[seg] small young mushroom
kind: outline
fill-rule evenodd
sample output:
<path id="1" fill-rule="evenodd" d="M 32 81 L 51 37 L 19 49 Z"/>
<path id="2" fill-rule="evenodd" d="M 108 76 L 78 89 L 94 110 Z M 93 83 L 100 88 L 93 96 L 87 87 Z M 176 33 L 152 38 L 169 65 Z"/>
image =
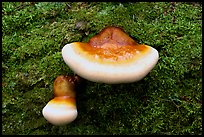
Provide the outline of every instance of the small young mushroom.
<path id="1" fill-rule="evenodd" d="M 96 82 L 112 84 L 125 83 L 135 82 L 145 77 L 154 67 L 158 61 L 159 57 L 158 51 L 152 47 L 143 44 L 139 44 L 126 34 L 122 29 L 118 27 L 111 26 L 105 28 L 98 34 L 90 39 L 87 43 L 77 42 L 70 43 L 65 45 L 62 49 L 62 57 L 65 62 L 75 73 L 84 78 L 91 81 Z"/>
<path id="2" fill-rule="evenodd" d="M 54 125 L 64 125 L 69 123 L 75 120 L 78 114 L 76 105 L 76 101 L 75 97 L 76 97 L 75 89 L 75 85 L 78 81 L 79 77 L 75 76 L 74 77 L 61 75 L 57 77 L 54 82 L 54 96 L 55 96 L 52 100 L 48 102 L 46 106 L 43 108 L 42 113 L 45 119 Z"/>

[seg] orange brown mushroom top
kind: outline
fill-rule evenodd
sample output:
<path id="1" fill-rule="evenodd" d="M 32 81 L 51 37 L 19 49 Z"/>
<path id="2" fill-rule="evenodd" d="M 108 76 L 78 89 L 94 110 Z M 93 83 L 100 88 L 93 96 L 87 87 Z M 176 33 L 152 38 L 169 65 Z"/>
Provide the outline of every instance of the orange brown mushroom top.
<path id="1" fill-rule="evenodd" d="M 98 34 L 90 39 L 88 43 L 77 42 L 73 43 L 77 46 L 74 47 L 77 52 L 78 52 L 85 58 L 101 63 L 101 62 L 106 63 L 122 64 L 130 62 L 140 58 L 141 57 L 147 52 L 149 48 L 145 45 L 141 45 L 139 44 L 126 34 L 121 28 L 117 27 L 114 27 L 110 26 L 112 27 L 107 27 L 104 29 Z"/>

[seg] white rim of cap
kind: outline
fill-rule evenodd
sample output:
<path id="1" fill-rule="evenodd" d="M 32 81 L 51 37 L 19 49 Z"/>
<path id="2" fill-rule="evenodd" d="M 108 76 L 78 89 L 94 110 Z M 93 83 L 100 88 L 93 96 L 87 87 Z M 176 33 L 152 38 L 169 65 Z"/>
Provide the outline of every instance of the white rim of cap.
<path id="1" fill-rule="evenodd" d="M 80 55 L 80 53 L 75 50 L 74 47 L 77 46 L 75 43 L 69 43 L 71 44 L 66 44 L 62 49 L 62 55 L 63 59 L 65 62 L 70 68 L 72 70 L 77 74 L 82 77 L 90 81 L 102 83 L 113 84 L 126 83 L 135 82 L 140 80 L 143 78 L 151 71 L 158 61 L 159 57 L 158 51 L 150 46 L 144 45 L 149 49 L 147 54 L 142 55 L 142 58 L 139 58 L 139 59 L 127 64 L 123 65 L 105 64 L 101 64 L 98 62 L 91 61 L 87 59 Z"/>
<path id="2" fill-rule="evenodd" d="M 75 120 L 78 114 L 76 106 L 73 106 L 72 101 L 70 105 L 69 100 L 66 100 L 69 102 L 67 102 L 63 100 L 62 101 L 62 102 L 57 103 L 59 102 L 53 101 L 57 98 L 61 98 L 59 97 L 55 97 L 55 98 L 48 102 L 48 104 L 43 108 L 42 113 L 44 117 L 46 120 L 54 125 L 64 125 L 70 123 Z"/>

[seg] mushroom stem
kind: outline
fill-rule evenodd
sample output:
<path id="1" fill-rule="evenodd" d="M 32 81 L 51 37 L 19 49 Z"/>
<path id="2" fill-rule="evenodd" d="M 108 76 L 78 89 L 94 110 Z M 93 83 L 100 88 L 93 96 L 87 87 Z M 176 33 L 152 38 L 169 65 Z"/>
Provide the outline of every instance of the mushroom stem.
<path id="1" fill-rule="evenodd" d="M 61 75 L 57 77 L 54 82 L 54 98 L 48 102 L 46 106 L 43 108 L 42 112 L 45 119 L 54 125 L 64 125 L 70 123 L 76 119 L 78 112 L 77 113 L 76 100 L 76 95 L 75 88 L 78 83 L 79 83 L 80 79 L 80 77 L 78 76 L 69 76 Z"/>

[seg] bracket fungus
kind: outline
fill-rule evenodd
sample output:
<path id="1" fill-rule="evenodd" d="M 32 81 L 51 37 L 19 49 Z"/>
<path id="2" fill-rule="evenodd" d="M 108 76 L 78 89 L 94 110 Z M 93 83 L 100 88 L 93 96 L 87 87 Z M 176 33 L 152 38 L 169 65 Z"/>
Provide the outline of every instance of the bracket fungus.
<path id="1" fill-rule="evenodd" d="M 62 55 L 63 59 L 68 66 L 78 75 L 90 81 L 102 83 L 113 84 L 126 83 L 135 82 L 140 80 L 146 76 L 154 67 L 158 61 L 159 55 L 157 50 L 150 46 L 142 44 L 139 44 L 125 33 L 125 31 L 118 27 L 110 26 L 105 28 L 98 34 L 92 37 L 87 43 L 79 42 L 75 42 L 65 45 L 62 49 Z"/>
<path id="2" fill-rule="evenodd" d="M 47 103 L 47 105 L 43 108 L 42 113 L 45 119 L 54 125 L 64 125 L 69 123 L 75 120 L 78 114 L 76 104 L 76 99 L 75 86 L 78 81 L 79 81 L 79 77 L 77 76 L 73 76 L 75 77 L 61 75 L 57 77 L 54 82 L 54 96 L 55 96 L 52 100 Z"/>

